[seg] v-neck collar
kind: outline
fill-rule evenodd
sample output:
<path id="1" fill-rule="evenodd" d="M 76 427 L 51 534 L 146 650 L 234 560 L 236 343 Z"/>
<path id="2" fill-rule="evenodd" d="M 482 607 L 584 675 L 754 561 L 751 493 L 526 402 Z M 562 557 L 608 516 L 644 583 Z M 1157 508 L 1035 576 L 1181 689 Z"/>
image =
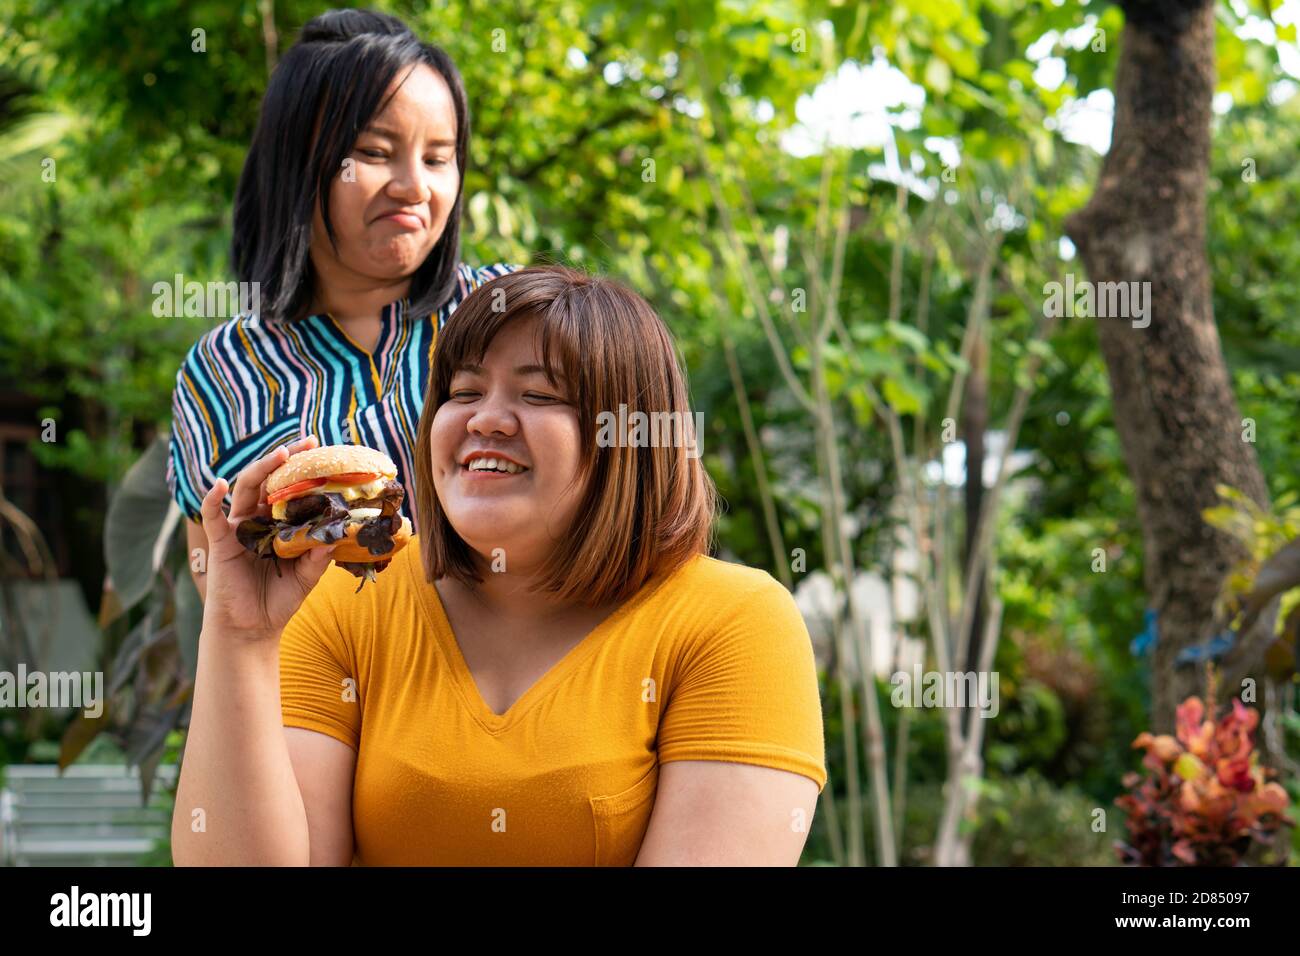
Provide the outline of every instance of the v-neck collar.
<path id="1" fill-rule="evenodd" d="M 373 351 L 368 351 L 347 332 L 329 312 L 311 314 L 308 318 L 315 322 L 333 338 L 363 357 L 372 361 L 383 356 L 388 344 L 393 338 L 393 331 L 407 314 L 409 307 L 409 297 L 402 297 L 385 305 L 380 312 L 380 333 L 376 341 Z"/>
<path id="2" fill-rule="evenodd" d="M 484 701 L 458 643 L 436 586 L 423 578 L 423 561 L 410 561 L 408 567 L 428 622 L 437 639 L 437 643 L 465 707 L 484 730 L 495 737 L 520 721 L 524 714 L 595 652 L 606 636 L 656 589 L 659 582 L 653 579 L 625 601 L 591 630 L 556 663 L 539 678 L 502 714 L 496 714 Z"/>

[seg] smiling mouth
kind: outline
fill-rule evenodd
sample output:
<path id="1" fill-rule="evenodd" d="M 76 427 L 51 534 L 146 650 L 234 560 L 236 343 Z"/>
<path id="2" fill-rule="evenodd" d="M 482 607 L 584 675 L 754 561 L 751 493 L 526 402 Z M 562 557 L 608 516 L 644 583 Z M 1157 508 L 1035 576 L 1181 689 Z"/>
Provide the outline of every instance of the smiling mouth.
<path id="1" fill-rule="evenodd" d="M 494 475 L 501 476 L 516 475 L 531 471 L 527 467 L 502 459 L 481 457 L 473 460 L 467 465 L 460 466 L 463 471 L 477 475 Z"/>

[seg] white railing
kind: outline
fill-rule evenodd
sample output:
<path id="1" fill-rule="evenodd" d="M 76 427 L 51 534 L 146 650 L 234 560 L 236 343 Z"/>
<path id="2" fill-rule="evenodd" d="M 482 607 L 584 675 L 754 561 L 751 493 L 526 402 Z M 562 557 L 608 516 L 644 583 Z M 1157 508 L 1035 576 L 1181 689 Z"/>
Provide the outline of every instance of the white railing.
<path id="1" fill-rule="evenodd" d="M 164 788 L 174 780 L 176 766 L 166 765 L 158 767 L 148 805 L 142 805 L 139 770 L 119 765 L 73 765 L 60 775 L 57 765 L 12 764 L 3 768 L 4 785 L 0 792 L 0 866 L 88 866 L 133 865 L 170 831 L 171 806 Z"/>

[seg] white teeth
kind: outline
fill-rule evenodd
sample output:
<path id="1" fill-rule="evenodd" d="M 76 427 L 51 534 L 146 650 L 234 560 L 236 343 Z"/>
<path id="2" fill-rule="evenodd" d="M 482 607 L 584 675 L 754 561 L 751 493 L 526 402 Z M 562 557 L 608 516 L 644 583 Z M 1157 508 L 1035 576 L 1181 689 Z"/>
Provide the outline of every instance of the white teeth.
<path id="1" fill-rule="evenodd" d="M 514 474 L 524 471 L 523 467 L 502 459 L 488 458 L 476 458 L 468 464 L 468 470 L 472 471 L 491 470 Z"/>

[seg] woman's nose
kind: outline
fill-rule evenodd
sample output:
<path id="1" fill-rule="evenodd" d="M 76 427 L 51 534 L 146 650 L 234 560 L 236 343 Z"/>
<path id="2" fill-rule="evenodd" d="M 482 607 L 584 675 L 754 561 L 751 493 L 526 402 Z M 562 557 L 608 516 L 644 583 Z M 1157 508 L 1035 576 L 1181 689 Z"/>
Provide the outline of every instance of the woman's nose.
<path id="1" fill-rule="evenodd" d="M 427 202 L 431 196 L 432 190 L 427 180 L 427 175 L 423 157 L 409 157 L 395 164 L 388 188 L 390 196 L 408 204 L 417 205 Z"/>
<path id="2" fill-rule="evenodd" d="M 489 395 L 482 400 L 467 423 L 467 427 L 470 432 L 482 434 L 497 433 L 508 435 L 514 434 L 518 428 L 518 419 L 506 402 L 494 399 Z"/>

